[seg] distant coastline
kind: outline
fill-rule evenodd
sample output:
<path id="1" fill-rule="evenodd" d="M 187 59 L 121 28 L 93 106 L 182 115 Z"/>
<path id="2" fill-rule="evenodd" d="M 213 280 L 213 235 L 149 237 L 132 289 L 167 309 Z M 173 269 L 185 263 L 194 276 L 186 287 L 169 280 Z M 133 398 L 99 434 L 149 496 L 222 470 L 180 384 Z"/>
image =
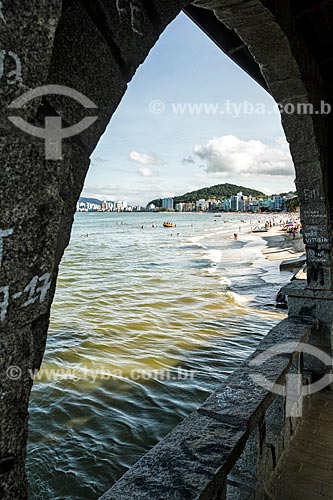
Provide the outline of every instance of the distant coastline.
<path id="1" fill-rule="evenodd" d="M 207 187 L 178 196 L 165 198 L 159 198 L 149 202 L 147 205 L 140 205 L 130 204 L 125 200 L 114 201 L 108 200 L 100 200 L 96 198 L 87 198 L 81 197 L 77 205 L 77 212 L 178 212 L 188 213 L 199 212 L 222 213 L 248 213 L 293 212 L 297 211 L 299 207 L 299 203 L 297 193 L 293 192 L 276 194 L 269 196 L 260 191 L 244 187 L 226 183 Z"/>

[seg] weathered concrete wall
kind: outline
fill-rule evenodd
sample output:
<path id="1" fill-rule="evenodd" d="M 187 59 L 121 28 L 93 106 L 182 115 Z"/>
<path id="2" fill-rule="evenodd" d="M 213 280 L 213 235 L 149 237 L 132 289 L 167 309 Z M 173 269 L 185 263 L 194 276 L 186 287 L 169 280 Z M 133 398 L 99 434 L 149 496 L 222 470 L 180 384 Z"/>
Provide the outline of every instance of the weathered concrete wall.
<path id="1" fill-rule="evenodd" d="M 318 332 L 312 339 L 312 345 L 318 347 L 321 351 L 327 353 L 332 359 L 333 335 L 333 295 L 330 291 L 320 290 L 314 290 L 295 288 L 292 282 L 288 288 L 288 302 L 289 316 L 307 315 L 320 320 L 321 326 Z M 318 373 L 319 378 L 323 368 L 322 362 L 312 356 L 304 355 L 304 361 L 305 367 L 314 373 Z M 332 366 L 327 366 L 326 371 L 332 374 Z"/>
<path id="2" fill-rule="evenodd" d="M 39 366 L 43 357 L 48 319 L 48 313 L 52 292 L 50 287 L 54 265 L 54 252 L 61 209 L 61 200 L 57 192 L 61 165 L 45 164 L 42 148 L 29 143 L 29 138 L 17 135 L 7 118 L 7 107 L 13 99 L 27 90 L 44 84 L 47 79 L 56 26 L 61 12 L 61 1 L 25 0 L 15 1 L 3 0 L 1 4 L 0 35 L 0 222 L 0 447 L 0 498 L 13 500 L 26 497 L 26 480 L 24 471 L 25 451 L 27 432 L 27 405 L 32 382 L 27 370 Z M 37 99 L 30 104 L 27 114 L 31 117 L 35 116 L 40 103 Z M 19 380 L 10 380 L 6 372 L 9 366 L 18 366 L 11 372 L 14 379 L 16 375 Z"/>

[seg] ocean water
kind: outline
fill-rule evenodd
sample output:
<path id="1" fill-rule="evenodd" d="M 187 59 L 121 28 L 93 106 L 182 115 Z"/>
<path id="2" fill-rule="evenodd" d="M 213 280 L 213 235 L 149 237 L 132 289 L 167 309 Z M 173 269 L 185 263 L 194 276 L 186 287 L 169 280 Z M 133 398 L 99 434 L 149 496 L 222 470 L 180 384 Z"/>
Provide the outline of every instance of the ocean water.
<path id="1" fill-rule="evenodd" d="M 44 362 L 33 388 L 30 406 L 30 423 L 27 467 L 31 500 L 95 500 L 133 464 L 179 422 L 202 403 L 215 388 L 253 351 L 260 340 L 285 315 L 274 308 L 276 292 L 290 279 L 289 273 L 280 273 L 278 263 L 266 261 L 261 252 L 266 242 L 249 232 L 251 224 L 258 221 L 258 216 L 224 214 L 216 219 L 213 214 L 77 213 L 70 242 L 61 266 Z M 166 229 L 161 226 L 166 217 L 176 223 L 176 228 Z M 233 237 L 234 232 L 240 233 L 237 242 Z"/>

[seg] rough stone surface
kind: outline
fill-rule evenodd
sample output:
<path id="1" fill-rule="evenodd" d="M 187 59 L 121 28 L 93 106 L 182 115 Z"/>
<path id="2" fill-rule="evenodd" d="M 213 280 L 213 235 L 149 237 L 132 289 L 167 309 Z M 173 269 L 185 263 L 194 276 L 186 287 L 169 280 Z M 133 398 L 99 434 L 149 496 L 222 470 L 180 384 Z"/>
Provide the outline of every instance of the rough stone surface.
<path id="1" fill-rule="evenodd" d="M 2 0 L 2 14 L 4 19 L 0 19 L 0 133 L 12 133 L 12 128 L 7 118 L 8 114 L 7 107 L 14 99 L 26 91 L 44 84 L 48 75 L 50 59 L 53 47 L 55 30 L 61 13 L 61 0 Z M 37 99 L 30 103 L 28 116 L 33 117 L 40 102 Z"/>
<path id="2" fill-rule="evenodd" d="M 52 293 L 51 278 L 42 275 L 52 272 L 55 264 L 52 246 L 55 240 L 53 233 L 57 226 L 58 213 L 54 208 L 60 208 L 61 201 L 56 197 L 57 183 L 56 175 L 57 167 L 45 164 L 41 151 L 26 140 L 20 141 L 7 118 L 9 113 L 7 107 L 13 99 L 30 89 L 44 84 L 48 73 L 56 25 L 61 12 L 61 1 L 17 1 L 2 0 L 2 18 L 0 22 L 0 182 L 0 230 L 1 234 L 0 285 L 0 498 L 4 500 L 22 499 L 27 497 L 24 465 L 27 434 L 28 400 L 32 382 L 27 370 L 40 365 L 44 351 L 49 311 Z M 9 381 L 6 370 L 11 366 L 17 366 L 23 375 L 16 380 Z M 25 113 L 30 118 L 35 115 L 41 101 L 33 100 Z"/>
<path id="3" fill-rule="evenodd" d="M 332 357 L 332 343 L 333 321 L 333 293 L 330 291 L 310 290 L 305 288 L 295 287 L 292 282 L 288 288 L 288 307 L 290 316 L 296 316 L 304 314 L 320 320 L 320 327 L 316 334 L 311 336 L 310 343 Z M 307 369 L 313 372 L 318 372 L 319 374 L 323 372 L 323 363 L 313 358 L 313 356 L 305 355 L 304 360 Z M 325 371 L 330 372 L 332 367 L 327 366 Z"/>
<path id="4" fill-rule="evenodd" d="M 189 2 L 185 0 L 94 0 L 1 0 L 3 21 L 0 17 L 0 204 L 1 257 L 0 268 L 0 384 L 0 498 L 4 500 L 21 500 L 27 497 L 24 469 L 28 400 L 32 381 L 26 370 L 40 367 L 44 351 L 50 310 L 60 259 L 69 240 L 75 207 L 89 164 L 89 156 L 100 138 L 126 90 L 126 86 L 165 28 Z M 178 486 L 167 498 L 203 498 L 220 500 L 225 497 L 226 471 L 237 458 L 250 432 L 254 432 L 272 401 L 271 396 L 250 384 L 248 367 L 244 366 L 231 381 L 231 391 L 243 402 L 237 411 L 227 393 L 213 396 L 204 406 L 173 432 L 166 448 L 161 444 L 159 462 L 154 454 L 143 459 L 144 475 L 131 475 L 137 488 L 152 487 L 146 499 L 166 498 L 160 488 L 160 480 L 170 473 L 170 484 Z M 291 18 L 287 2 L 272 2 L 261 0 L 198 0 L 196 4 L 214 11 L 220 20 L 240 35 L 259 65 L 274 97 L 280 103 L 315 103 L 332 97 L 321 79 L 316 63 Z M 327 290 L 333 289 L 332 202 L 330 183 L 332 156 L 330 145 L 331 132 L 323 116 L 283 115 L 283 124 L 295 163 L 307 251 L 309 288 Z M 44 161 L 44 142 L 20 132 L 9 124 L 7 105 L 25 91 L 47 83 L 68 86 L 82 93 L 97 105 L 98 121 L 85 132 L 63 142 L 63 159 L 56 162 Z M 46 116 L 59 115 L 66 126 L 75 124 L 89 113 L 73 101 L 58 96 L 32 100 L 22 114 L 42 127 Z M 328 310 L 319 303 L 324 297 L 317 295 L 313 304 L 310 296 L 304 297 L 305 306 L 292 309 L 297 314 L 310 313 L 321 321 Z M 287 356 L 262 366 L 268 378 L 283 377 L 291 361 Z M 307 321 L 292 319 L 295 331 L 291 334 L 282 326 L 282 333 L 288 338 L 302 333 Z M 7 374 L 8 366 L 17 366 L 23 375 L 15 381 L 9 381 Z M 142 498 L 131 487 L 127 495 L 118 488 L 117 498 Z M 272 331 L 268 341 L 281 339 L 280 329 Z M 246 396 L 246 383 L 251 389 L 251 397 Z M 221 396 L 228 406 L 220 407 Z M 327 328 L 324 334 L 325 343 L 329 337 Z M 265 453 L 260 463 L 269 461 Z M 316 340 L 321 343 L 321 329 Z M 179 451 L 179 440 L 185 444 Z M 201 435 L 204 428 L 207 440 Z M 151 478 L 153 468 L 157 476 Z"/>
<path id="5" fill-rule="evenodd" d="M 309 406 L 304 415 L 302 420 L 297 429 L 295 434 L 286 448 L 275 470 L 265 486 L 267 500 L 324 500 L 333 498 L 333 463 L 332 459 L 333 453 L 333 441 L 330 434 L 331 426 L 333 419 L 333 396 L 331 392 L 325 391 L 314 395 L 309 398 Z"/>
<path id="6" fill-rule="evenodd" d="M 90 127 L 82 133 L 72 138 L 71 142 L 77 142 L 86 148 L 86 154 L 90 155 L 104 131 L 112 115 L 118 106 L 127 88 L 126 80 L 122 74 L 118 64 L 105 40 L 80 2 L 74 2 L 66 11 L 61 18 L 56 34 L 51 66 L 48 78 L 48 82 L 68 87 L 77 90 L 87 97 L 96 105 L 97 109 L 88 110 L 75 100 L 60 96 L 47 96 L 46 101 L 62 118 L 65 124 L 72 125 L 78 123 L 86 116 L 97 116 L 98 120 Z"/>
<path id="7" fill-rule="evenodd" d="M 82 188 L 83 178 L 78 175 L 75 169 L 83 170 L 82 153 L 79 148 L 65 146 L 63 160 L 58 162 L 45 162 L 43 145 L 28 144 L 17 139 L 0 138 L 0 152 L 2 160 L 2 168 L 0 172 L 0 187 L 8 196 L 5 204 L 1 195 L 1 230 L 11 229 L 12 233 L 2 239 L 2 255 L 0 273 L 0 313 L 1 317 L 0 332 L 0 349 L 1 355 L 0 374 L 1 386 L 0 409 L 0 461 L 9 456 L 14 457 L 7 467 L 6 473 L 0 474 L 0 485 L 1 499 L 17 499 L 26 497 L 24 468 L 25 448 L 27 433 L 27 407 L 32 381 L 29 371 L 33 372 L 40 367 L 44 353 L 50 308 L 53 296 L 59 263 L 64 249 L 68 242 L 77 196 Z M 15 367 L 13 377 L 18 369 L 22 375 L 16 381 L 9 377 L 11 367 Z M 81 186 L 77 186 L 80 178 Z"/>

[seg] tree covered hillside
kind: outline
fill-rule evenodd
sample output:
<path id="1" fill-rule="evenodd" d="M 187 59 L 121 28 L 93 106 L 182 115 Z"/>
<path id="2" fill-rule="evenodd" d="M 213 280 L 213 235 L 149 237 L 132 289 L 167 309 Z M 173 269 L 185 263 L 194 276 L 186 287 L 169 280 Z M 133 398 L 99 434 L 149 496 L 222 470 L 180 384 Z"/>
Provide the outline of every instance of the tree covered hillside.
<path id="1" fill-rule="evenodd" d="M 174 197 L 174 202 L 175 204 L 183 202 L 188 203 L 197 201 L 201 199 L 217 199 L 221 200 L 237 195 L 238 192 L 242 192 L 244 196 L 265 197 L 266 195 L 260 191 L 245 187 L 226 183 L 224 184 L 220 184 L 209 187 L 205 187 L 195 191 L 189 192 L 179 196 Z M 162 204 L 161 199 L 155 199 L 149 203 L 154 203 L 156 207 L 161 207 Z"/>

